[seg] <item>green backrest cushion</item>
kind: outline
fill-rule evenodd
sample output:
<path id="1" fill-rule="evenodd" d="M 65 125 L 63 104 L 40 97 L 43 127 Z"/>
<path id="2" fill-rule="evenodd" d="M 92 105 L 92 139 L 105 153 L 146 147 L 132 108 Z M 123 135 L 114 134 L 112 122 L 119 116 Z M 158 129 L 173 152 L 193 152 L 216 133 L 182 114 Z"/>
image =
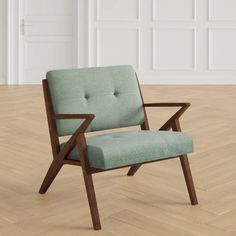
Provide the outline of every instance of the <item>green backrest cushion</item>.
<path id="1" fill-rule="evenodd" d="M 48 82 L 53 108 L 55 114 L 95 114 L 95 118 L 92 122 L 87 131 L 95 131 L 116 128 L 139 125 L 144 122 L 144 114 L 142 105 L 142 101 L 135 73 L 132 67 L 124 65 L 124 66 L 97 67 L 92 68 L 57 70 L 48 72 L 46 76 Z M 69 135 L 73 134 L 83 121 L 81 120 L 74 120 L 57 120 L 57 131 L 60 136 Z"/>

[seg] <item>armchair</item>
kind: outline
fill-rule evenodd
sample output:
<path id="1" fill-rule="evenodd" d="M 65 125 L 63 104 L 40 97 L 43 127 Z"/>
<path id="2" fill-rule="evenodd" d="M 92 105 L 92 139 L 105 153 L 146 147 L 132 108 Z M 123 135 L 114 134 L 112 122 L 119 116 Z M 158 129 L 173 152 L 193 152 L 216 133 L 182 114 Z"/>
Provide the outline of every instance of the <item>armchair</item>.
<path id="1" fill-rule="evenodd" d="M 179 158 L 181 163 L 192 206 L 198 204 L 187 155 L 193 151 L 193 144 L 191 136 L 181 131 L 179 119 L 191 104 L 187 103 L 144 103 L 138 81 L 135 72 L 131 66 L 114 66 L 110 67 L 91 68 L 64 70 L 57 70 L 48 72 L 46 77 L 43 81 L 43 87 L 48 123 L 53 156 L 53 160 L 38 193 L 44 194 L 48 189 L 63 165 L 67 164 L 81 166 L 83 174 L 94 230 L 100 230 L 101 226 L 92 177 L 93 174 L 119 168 L 130 167 L 127 176 L 133 176 L 143 164 L 173 158 Z M 159 131 L 150 131 L 148 121 L 145 109 L 147 107 L 180 107 L 180 109 L 160 127 Z M 84 133 L 96 131 L 138 125 L 141 127 L 141 131 L 114 132 L 109 134 L 97 135 L 86 138 Z M 59 143 L 59 137 L 70 135 L 69 141 L 63 143 Z"/>

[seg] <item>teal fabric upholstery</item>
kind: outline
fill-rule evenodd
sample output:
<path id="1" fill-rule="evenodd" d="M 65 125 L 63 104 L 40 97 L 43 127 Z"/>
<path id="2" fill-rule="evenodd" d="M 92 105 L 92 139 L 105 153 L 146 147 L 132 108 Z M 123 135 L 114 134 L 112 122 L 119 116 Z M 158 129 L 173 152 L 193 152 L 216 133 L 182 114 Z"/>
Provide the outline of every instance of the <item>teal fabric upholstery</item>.
<path id="1" fill-rule="evenodd" d="M 48 83 L 54 111 L 55 114 L 86 114 L 90 113 L 95 114 L 95 118 L 92 122 L 87 131 L 93 131 L 138 125 L 142 124 L 144 121 L 144 115 L 140 93 L 134 70 L 131 66 L 113 66 L 111 67 L 85 68 L 81 69 L 56 70 L 48 72 L 46 76 Z M 83 121 L 76 119 L 78 120 L 57 120 L 57 128 L 59 136 L 67 135 L 71 135 L 80 125 Z"/>
<path id="2" fill-rule="evenodd" d="M 88 150 L 88 157 L 91 167 L 106 169 L 123 166 L 155 160 L 169 158 L 167 157 L 177 156 L 190 153 L 193 151 L 193 144 L 191 136 L 187 134 L 181 132 L 161 131 L 132 131 L 128 132 L 117 132 L 109 134 L 100 135 L 89 137 L 87 138 Z M 68 157 L 68 159 L 75 160 L 79 160 L 79 156 L 78 151 L 76 146 L 71 152 Z M 63 142 L 62 146 L 66 144 Z"/>

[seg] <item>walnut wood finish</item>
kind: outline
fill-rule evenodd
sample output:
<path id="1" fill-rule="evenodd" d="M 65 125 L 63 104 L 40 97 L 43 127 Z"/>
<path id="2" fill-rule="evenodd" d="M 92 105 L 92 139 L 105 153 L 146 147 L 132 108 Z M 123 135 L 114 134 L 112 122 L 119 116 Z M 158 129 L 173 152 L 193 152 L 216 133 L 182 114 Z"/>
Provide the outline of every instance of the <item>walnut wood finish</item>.
<path id="1" fill-rule="evenodd" d="M 146 107 L 180 107 L 178 106 L 182 107 L 170 118 L 165 122 L 159 130 L 167 130 L 171 129 L 172 125 L 177 121 L 179 120 L 179 119 L 188 108 L 190 105 L 190 103 L 144 103 L 143 106 Z"/>
<path id="2" fill-rule="evenodd" d="M 45 80 L 43 80 L 43 86 L 44 98 L 46 110 L 48 123 L 49 129 L 50 138 L 53 155 L 53 158 L 56 159 L 57 157 L 58 152 L 60 151 L 60 147 L 58 134 L 57 132 L 55 120 L 52 119 L 53 111 L 51 100 L 51 98 L 47 81 Z"/>
<path id="3" fill-rule="evenodd" d="M 39 193 L 44 194 L 48 189 L 60 170 L 64 164 L 75 165 L 81 166 L 83 174 L 90 210 L 94 229 L 97 230 L 101 229 L 101 225 L 99 215 L 94 187 L 92 178 L 92 174 L 126 167 L 128 166 L 117 167 L 119 168 L 113 168 L 106 170 L 94 168 L 90 167 L 87 154 L 87 147 L 85 135 L 86 130 L 95 117 L 95 114 L 54 114 L 49 90 L 47 80 L 43 80 L 43 88 L 46 108 L 49 130 L 52 149 L 54 159 L 50 167 L 40 188 Z M 141 91 L 140 92 L 143 104 L 144 114 L 144 122 L 141 126 L 141 130 L 149 130 L 149 125 L 145 107 L 171 107 L 182 106 L 159 130 L 167 130 L 172 129 L 180 132 L 179 119 L 190 105 L 189 103 L 144 103 Z M 60 150 L 59 137 L 57 131 L 55 121 L 58 119 L 84 119 L 82 123 L 70 138 L 64 147 Z M 180 159 L 191 202 L 193 205 L 197 204 L 197 200 L 187 156 L 178 157 Z M 70 152 L 77 145 L 80 157 L 80 161 L 68 160 L 67 157 Z M 149 163 L 154 161 L 130 165 L 130 169 L 127 174 L 129 176 L 133 176 L 141 166 L 142 164 Z M 176 157 L 170 157 L 163 160 L 174 158 L 178 158 Z M 162 160 L 155 160 L 160 161 Z"/>
<path id="4" fill-rule="evenodd" d="M 92 219 L 94 229 L 97 230 L 101 229 L 100 217 L 99 216 L 96 198 L 91 171 L 90 173 L 90 168 L 87 153 L 87 148 L 86 139 L 84 133 L 79 133 L 77 139 L 76 138 L 77 143 L 77 147 L 79 152 L 82 169 L 84 179 L 87 195 L 90 208 L 90 211 Z"/>
<path id="5" fill-rule="evenodd" d="M 39 193 L 42 194 L 46 193 L 46 192 L 55 178 L 59 172 L 63 165 L 63 164 L 59 162 L 54 160 L 51 164 L 46 175 L 40 188 Z"/>
<path id="6" fill-rule="evenodd" d="M 169 130 L 172 126 L 173 123 L 180 118 L 180 117 L 186 110 L 190 105 L 190 103 L 145 103 L 143 102 L 143 106 L 145 115 L 145 120 L 141 127 L 142 130 L 149 130 L 149 126 L 147 117 L 145 107 L 177 107 L 181 106 L 182 108 L 175 113 L 159 130 Z M 136 165 L 131 167 L 127 175 L 129 176 L 133 176 L 141 166 L 143 164 L 138 164 Z M 142 102 L 143 100 L 143 98 L 142 97 Z M 140 92 L 141 94 L 141 89 Z"/>
<path id="7" fill-rule="evenodd" d="M 188 159 L 187 155 L 182 155 L 181 157 L 180 155 L 180 160 L 182 168 L 184 174 L 185 180 L 187 187 L 190 199 L 192 205 L 197 205 L 198 203 L 197 197 L 196 194 L 194 185 L 192 176 Z M 179 121 L 180 120 L 176 120 L 172 125 L 172 130 L 175 131 L 181 131 L 181 129 Z"/>

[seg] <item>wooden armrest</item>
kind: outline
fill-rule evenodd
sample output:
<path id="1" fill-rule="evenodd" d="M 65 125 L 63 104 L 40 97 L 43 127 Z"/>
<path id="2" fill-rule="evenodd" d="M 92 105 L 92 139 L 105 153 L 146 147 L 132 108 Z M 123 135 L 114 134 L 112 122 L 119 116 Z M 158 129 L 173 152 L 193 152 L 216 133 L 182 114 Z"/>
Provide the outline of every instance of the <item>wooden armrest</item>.
<path id="1" fill-rule="evenodd" d="M 84 119 L 84 120 L 80 126 L 78 128 L 73 134 L 62 149 L 60 150 L 59 155 L 59 159 L 61 160 L 65 159 L 65 158 L 74 147 L 76 143 L 76 140 L 78 136 L 83 135 L 83 138 L 86 130 L 92 121 L 95 117 L 95 115 L 93 114 L 55 114 L 51 117 L 53 117 L 53 119 Z"/>
<path id="2" fill-rule="evenodd" d="M 172 103 L 166 102 L 167 103 L 163 102 L 165 103 L 146 103 L 142 105 L 145 107 L 179 107 L 179 106 L 184 107 L 188 107 L 192 104 L 188 103 L 179 102 L 175 103 L 171 102 Z"/>
<path id="3" fill-rule="evenodd" d="M 95 115 L 93 114 L 53 114 L 52 117 L 52 119 L 56 119 L 54 120 L 59 119 L 94 119 Z"/>
<path id="4" fill-rule="evenodd" d="M 174 127 L 175 124 L 179 119 L 182 115 L 188 108 L 191 104 L 189 103 L 184 103 L 180 102 L 172 103 L 166 102 L 168 103 L 144 103 L 143 106 L 146 107 L 181 107 L 176 113 L 163 124 L 159 130 L 168 130 Z"/>

